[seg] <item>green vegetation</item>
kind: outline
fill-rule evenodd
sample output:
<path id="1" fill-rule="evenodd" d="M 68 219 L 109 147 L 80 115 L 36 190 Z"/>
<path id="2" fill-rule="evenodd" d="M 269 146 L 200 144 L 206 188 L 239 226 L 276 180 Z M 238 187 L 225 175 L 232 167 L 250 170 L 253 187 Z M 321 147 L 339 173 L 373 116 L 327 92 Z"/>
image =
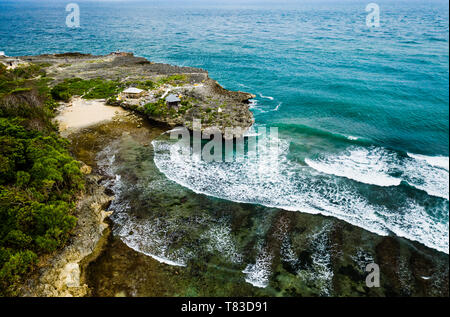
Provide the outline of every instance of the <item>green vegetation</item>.
<path id="1" fill-rule="evenodd" d="M 86 99 L 107 99 L 118 94 L 122 88 L 119 82 L 115 81 L 108 80 L 104 80 L 99 78 L 96 79 L 84 80 L 80 78 L 72 78 L 70 79 L 66 79 L 61 83 L 52 88 L 51 93 L 52 97 L 56 100 L 69 101 L 72 96 L 76 95 L 81 96 Z"/>
<path id="2" fill-rule="evenodd" d="M 127 88 L 128 87 L 130 86 L 145 90 L 149 90 L 157 88 L 158 86 L 156 83 L 150 80 L 147 80 L 143 81 L 131 81 L 126 83 Z"/>
<path id="3" fill-rule="evenodd" d="M 193 103 L 194 101 L 195 103 L 195 99 L 190 97 L 186 97 L 188 98 L 183 98 L 180 103 L 181 105 L 179 109 L 178 110 L 179 113 L 184 114 L 190 109 L 194 106 Z"/>
<path id="4" fill-rule="evenodd" d="M 176 75 L 171 75 L 166 77 L 160 78 L 157 83 L 160 85 L 166 84 L 175 85 L 180 85 L 185 84 L 188 82 L 188 78 L 187 75 L 183 74 L 174 74 Z"/>
<path id="5" fill-rule="evenodd" d="M 178 112 L 178 114 L 184 114 L 190 109 L 194 106 L 195 99 L 191 97 L 186 97 L 181 100 L 180 106 L 177 110 L 173 108 L 168 107 L 166 103 L 165 99 L 159 99 L 157 102 L 145 104 L 144 107 L 144 114 L 155 117 L 168 116 L 176 116 Z"/>
<path id="6" fill-rule="evenodd" d="M 44 63 L 39 63 L 35 64 L 42 68 L 46 68 L 52 66 L 52 65 L 51 63 L 47 63 L 43 62 Z"/>
<path id="7" fill-rule="evenodd" d="M 83 177 L 79 168 L 79 163 L 72 158 L 68 151 L 68 141 L 58 136 L 56 128 L 51 121 L 56 104 L 47 85 L 49 80 L 39 66 L 33 65 L 9 71 L 0 64 L 0 296 L 12 296 L 17 294 L 17 286 L 37 261 L 39 256 L 45 253 L 52 252 L 63 245 L 67 240 L 76 223 L 76 218 L 72 215 L 74 208 L 74 197 L 83 187 Z"/>
<path id="8" fill-rule="evenodd" d="M 150 80 L 136 81 L 131 81 L 123 83 L 117 81 L 100 79 L 102 78 L 86 80 L 79 78 L 66 79 L 62 82 L 56 85 L 51 91 L 52 97 L 56 100 L 68 102 L 73 95 L 81 96 L 86 99 L 107 99 L 114 100 L 118 93 L 127 87 L 134 87 L 145 90 L 155 89 L 163 83 L 172 83 L 170 84 L 180 83 L 186 80 L 186 75 L 174 75 L 163 78 L 156 82 Z"/>
<path id="9" fill-rule="evenodd" d="M 45 72 L 38 66 L 33 64 L 33 65 L 26 67 L 18 67 L 12 70 L 7 71 L 5 66 L 2 64 L 0 64 L 0 97 L 8 94 L 16 89 L 21 89 L 33 86 L 33 79 L 38 78 L 45 77 Z"/>
<path id="10" fill-rule="evenodd" d="M 153 103 L 149 103 L 144 105 L 144 113 L 150 116 L 156 117 L 159 116 L 167 115 L 170 111 L 170 110 L 166 104 L 165 99 L 159 99 L 157 102 Z"/>

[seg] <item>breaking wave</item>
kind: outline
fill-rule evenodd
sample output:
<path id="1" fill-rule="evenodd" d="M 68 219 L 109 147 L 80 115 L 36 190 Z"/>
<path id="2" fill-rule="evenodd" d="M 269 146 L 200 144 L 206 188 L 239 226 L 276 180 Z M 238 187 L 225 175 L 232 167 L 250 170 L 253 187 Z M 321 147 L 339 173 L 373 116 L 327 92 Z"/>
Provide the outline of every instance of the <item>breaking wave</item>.
<path id="1" fill-rule="evenodd" d="M 403 181 L 416 188 L 424 191 L 433 196 L 449 199 L 449 183 L 448 158 L 442 157 L 430 157 L 419 155 L 410 154 L 406 157 L 402 157 L 395 152 L 376 147 L 365 148 L 352 146 L 345 151 L 336 155 L 323 156 L 315 159 L 305 159 L 305 162 L 311 167 L 323 173 L 344 177 L 363 183 L 381 186 L 398 186 Z"/>
<path id="2" fill-rule="evenodd" d="M 447 170 L 448 172 L 449 170 L 449 157 L 439 156 L 429 156 L 417 154 L 407 153 L 408 155 L 409 156 L 413 158 L 418 160 L 422 160 L 426 161 L 429 165 L 442 168 Z"/>
<path id="3" fill-rule="evenodd" d="M 196 192 L 236 202 L 251 203 L 290 210 L 335 217 L 380 235 L 394 234 L 416 241 L 445 253 L 449 253 L 448 216 L 448 182 L 448 171 L 440 169 L 410 157 L 403 157 L 379 148 L 364 149 L 355 147 L 342 154 L 307 160 L 309 166 L 304 166 L 288 159 L 289 143 L 280 139 L 279 155 L 246 155 L 243 160 L 231 162 L 209 162 L 191 159 L 191 155 L 182 149 L 182 144 L 159 139 L 152 142 L 155 152 L 154 161 L 159 170 L 171 180 Z M 447 199 L 429 197 L 423 200 L 410 198 L 398 186 L 402 180 L 433 195 Z M 384 200 L 375 200 L 368 197 L 354 181 L 347 180 L 348 178 L 362 182 L 380 186 Z M 256 267 L 249 267 L 245 270 L 251 275 Z"/>

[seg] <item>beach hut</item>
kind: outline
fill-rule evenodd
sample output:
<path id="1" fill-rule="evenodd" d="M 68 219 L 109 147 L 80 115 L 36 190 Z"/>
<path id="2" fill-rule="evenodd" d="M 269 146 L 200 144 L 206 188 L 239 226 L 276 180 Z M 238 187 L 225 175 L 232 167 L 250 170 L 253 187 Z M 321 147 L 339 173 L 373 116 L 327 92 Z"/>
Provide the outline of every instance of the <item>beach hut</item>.
<path id="1" fill-rule="evenodd" d="M 137 98 L 141 97 L 144 93 L 144 90 L 139 89 L 134 87 L 129 87 L 131 88 L 128 88 L 122 92 L 122 95 L 127 98 Z"/>
<path id="2" fill-rule="evenodd" d="M 166 102 L 169 107 L 179 108 L 178 107 L 181 100 L 176 95 L 172 94 L 171 94 L 166 97 Z"/>

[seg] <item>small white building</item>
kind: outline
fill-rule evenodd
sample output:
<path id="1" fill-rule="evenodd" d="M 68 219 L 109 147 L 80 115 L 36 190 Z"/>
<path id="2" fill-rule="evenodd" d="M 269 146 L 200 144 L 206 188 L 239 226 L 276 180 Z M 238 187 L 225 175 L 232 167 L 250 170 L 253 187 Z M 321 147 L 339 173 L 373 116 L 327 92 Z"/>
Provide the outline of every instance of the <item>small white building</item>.
<path id="1" fill-rule="evenodd" d="M 173 107 L 177 108 L 179 105 L 180 101 L 181 101 L 179 97 L 173 94 L 171 94 L 167 96 L 165 100 L 166 100 L 166 102 L 169 107 Z"/>
<path id="2" fill-rule="evenodd" d="M 145 91 L 138 88 L 132 87 L 130 87 L 128 88 L 122 92 L 122 95 L 127 98 L 137 98 L 142 97 Z"/>

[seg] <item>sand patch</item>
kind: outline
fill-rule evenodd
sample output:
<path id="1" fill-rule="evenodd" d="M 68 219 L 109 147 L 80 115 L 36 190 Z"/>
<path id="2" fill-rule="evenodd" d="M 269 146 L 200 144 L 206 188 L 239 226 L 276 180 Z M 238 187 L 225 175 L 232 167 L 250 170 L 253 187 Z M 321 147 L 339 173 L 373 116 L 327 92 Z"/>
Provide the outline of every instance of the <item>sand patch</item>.
<path id="1" fill-rule="evenodd" d="M 105 100 L 86 100 L 79 97 L 72 99 L 70 103 L 63 104 L 59 110 L 60 112 L 55 119 L 59 124 L 59 128 L 61 133 L 66 135 L 74 132 L 77 130 L 101 123 L 111 121 L 114 117 L 126 114 L 128 112 L 120 107 L 110 106 L 106 105 Z"/>

